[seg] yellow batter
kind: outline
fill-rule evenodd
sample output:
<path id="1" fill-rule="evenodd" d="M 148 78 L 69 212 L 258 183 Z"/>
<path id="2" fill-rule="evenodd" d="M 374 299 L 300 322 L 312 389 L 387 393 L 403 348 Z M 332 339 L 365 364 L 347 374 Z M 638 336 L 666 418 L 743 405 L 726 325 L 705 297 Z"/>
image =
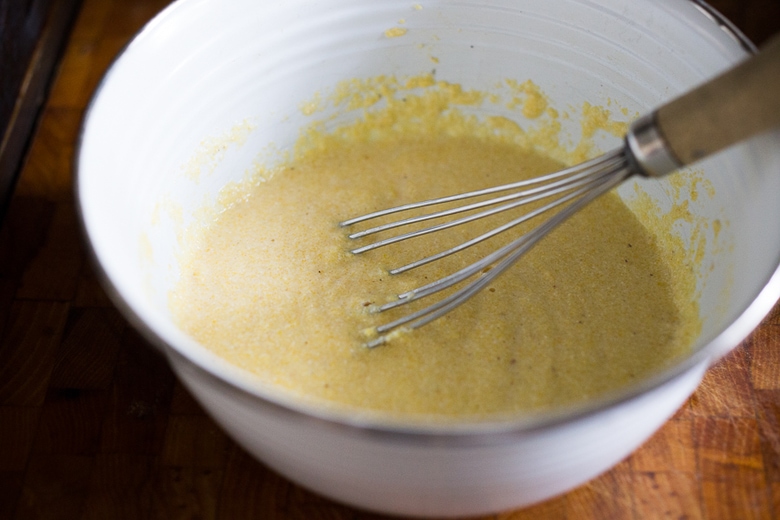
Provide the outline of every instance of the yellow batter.
<path id="1" fill-rule="evenodd" d="M 575 403 L 631 383 L 686 352 L 699 325 L 694 306 L 682 309 L 675 303 L 674 288 L 691 283 L 662 262 L 656 241 L 616 195 L 608 194 L 559 228 L 490 287 L 443 318 L 370 351 L 364 347 L 360 331 L 409 312 L 409 308 L 375 316 L 366 309 L 451 272 L 511 239 L 512 233 L 461 254 L 394 277 L 385 270 L 439 251 L 508 219 L 507 215 L 450 233 L 429 236 L 354 257 L 348 251 L 350 244 L 337 222 L 379 208 L 504 183 L 560 169 L 562 164 L 526 147 L 491 138 L 490 134 L 379 132 L 366 139 L 365 121 L 354 126 L 359 132 L 333 132 L 277 170 L 259 176 L 264 180 L 233 191 L 227 209 L 193 233 L 181 261 L 181 278 L 171 297 L 171 309 L 180 326 L 203 344 L 231 362 L 307 399 L 337 406 L 415 416 L 470 417 L 526 411 Z"/>

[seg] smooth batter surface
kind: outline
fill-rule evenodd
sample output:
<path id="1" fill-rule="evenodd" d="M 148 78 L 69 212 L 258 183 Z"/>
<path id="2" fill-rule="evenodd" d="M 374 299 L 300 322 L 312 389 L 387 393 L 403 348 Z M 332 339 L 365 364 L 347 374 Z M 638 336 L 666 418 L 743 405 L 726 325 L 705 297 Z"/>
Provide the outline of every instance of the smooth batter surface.
<path id="1" fill-rule="evenodd" d="M 337 227 L 338 221 L 382 207 L 499 184 L 560 169 L 562 165 L 538 153 L 483 137 L 417 136 L 407 139 L 398 136 L 379 139 L 332 139 L 326 146 L 314 147 L 230 202 L 228 209 L 195 233 L 181 261 L 181 280 L 171 296 L 171 308 L 180 326 L 217 354 L 271 382 L 316 402 L 405 415 L 472 417 L 539 409 L 578 402 L 632 382 L 687 352 L 697 319 L 678 310 L 673 297 L 674 271 L 661 261 L 655 240 L 614 194 L 603 197 L 554 232 L 485 291 L 442 319 L 370 351 L 362 346 L 361 330 L 409 312 L 409 308 L 375 316 L 365 311 L 368 307 L 451 272 L 512 239 L 509 232 L 481 247 L 398 276 L 389 276 L 385 270 L 427 255 L 481 232 L 474 227 L 411 241 L 360 256 L 351 255 L 344 231 Z"/>

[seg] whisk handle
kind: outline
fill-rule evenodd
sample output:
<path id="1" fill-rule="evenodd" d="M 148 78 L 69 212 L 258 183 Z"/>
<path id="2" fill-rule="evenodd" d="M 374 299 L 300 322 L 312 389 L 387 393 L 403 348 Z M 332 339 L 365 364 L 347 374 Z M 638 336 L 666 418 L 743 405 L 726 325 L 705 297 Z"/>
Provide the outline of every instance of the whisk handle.
<path id="1" fill-rule="evenodd" d="M 736 143 L 780 125 L 780 37 L 774 37 L 760 53 L 721 75 L 688 93 L 674 100 L 657 110 L 656 119 L 661 133 L 666 139 L 672 153 L 682 165 L 688 165 Z"/>
<path id="2" fill-rule="evenodd" d="M 776 35 L 757 54 L 721 75 L 661 107 L 652 114 L 637 121 L 627 139 L 629 146 L 637 157 L 640 166 L 651 176 L 659 176 L 695 162 L 748 138 L 780 126 L 780 35 Z M 642 153 L 648 156 L 649 167 L 644 168 Z M 658 139 L 653 147 L 651 138 Z"/>

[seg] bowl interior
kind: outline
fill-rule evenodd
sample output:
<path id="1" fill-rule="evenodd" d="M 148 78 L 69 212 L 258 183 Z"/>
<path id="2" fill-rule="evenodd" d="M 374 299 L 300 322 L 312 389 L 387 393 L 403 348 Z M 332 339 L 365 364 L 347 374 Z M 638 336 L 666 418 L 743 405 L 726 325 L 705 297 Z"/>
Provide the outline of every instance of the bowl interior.
<path id="1" fill-rule="evenodd" d="M 257 160 L 266 160 L 289 148 L 312 118 L 328 118 L 330 108 L 309 116 L 301 107 L 345 79 L 393 75 L 400 77 L 434 73 L 436 78 L 489 92 L 505 79 L 534 80 L 558 108 L 576 114 L 584 102 L 626 109 L 627 117 L 615 110 L 616 118 L 625 120 L 649 110 L 747 56 L 743 47 L 708 18 L 694 3 L 680 0 L 644 2 L 524 1 L 407 2 L 384 0 L 368 4 L 359 0 L 264 2 L 252 0 L 179 0 L 150 23 L 119 57 L 102 82 L 86 117 L 78 155 L 77 195 L 88 239 L 116 297 L 160 342 L 237 384 L 253 385 L 246 375 L 220 361 L 176 328 L 169 315 L 167 295 L 178 274 L 177 258 L 183 232 L 226 183 L 241 180 Z M 633 201 L 639 189 L 664 209 L 687 200 L 689 212 L 704 224 L 698 228 L 678 220 L 666 232 L 678 233 L 691 248 L 703 237 L 706 244 L 696 267 L 703 327 L 696 349 L 703 349 L 746 311 L 780 264 L 780 206 L 774 201 L 780 190 L 780 154 L 775 133 L 737 146 L 694 167 L 711 187 L 712 195 L 694 194 L 668 179 L 657 181 L 633 180 L 620 188 L 621 197 Z M 577 141 L 580 130 L 576 116 L 564 122 L 564 134 Z M 620 145 L 620 139 L 604 134 L 597 143 L 605 150 Z M 501 113 L 501 107 L 484 107 L 483 114 Z M 342 119 L 360 116 L 356 111 L 340 115 Z M 389 38 L 394 27 L 405 34 Z"/>

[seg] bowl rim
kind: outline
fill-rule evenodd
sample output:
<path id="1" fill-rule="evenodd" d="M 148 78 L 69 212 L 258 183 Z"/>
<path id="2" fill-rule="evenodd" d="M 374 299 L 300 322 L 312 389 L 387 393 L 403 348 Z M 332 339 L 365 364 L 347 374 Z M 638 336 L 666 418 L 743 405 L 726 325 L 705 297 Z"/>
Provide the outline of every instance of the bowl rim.
<path id="1" fill-rule="evenodd" d="M 763 288 L 742 313 L 716 337 L 674 365 L 628 387 L 623 387 L 586 402 L 536 413 L 513 414 L 509 419 L 428 422 L 403 419 L 389 420 L 387 414 L 377 413 L 364 414 L 323 407 L 317 408 L 303 403 L 292 405 L 279 401 L 244 382 L 234 381 L 214 367 L 206 367 L 169 343 L 146 323 L 122 294 L 101 263 L 96 249 L 91 239 L 81 196 L 81 158 L 87 127 L 97 101 L 120 61 L 128 49 L 164 17 L 185 4 L 190 0 L 175 0 L 142 26 L 113 58 L 92 94 L 81 119 L 72 159 L 74 200 L 82 239 L 93 267 L 109 298 L 131 324 L 172 363 L 171 356 L 176 356 L 218 385 L 222 386 L 270 412 L 299 420 L 313 421 L 355 433 L 417 443 L 442 442 L 463 446 L 508 440 L 575 422 L 600 412 L 605 412 L 638 399 L 652 391 L 683 378 L 697 368 L 711 365 L 734 348 L 752 332 L 780 298 L 780 262 L 765 282 Z M 747 56 L 757 52 L 757 48 L 732 22 L 703 0 L 680 0 L 694 6 L 708 20 L 729 36 Z"/>

